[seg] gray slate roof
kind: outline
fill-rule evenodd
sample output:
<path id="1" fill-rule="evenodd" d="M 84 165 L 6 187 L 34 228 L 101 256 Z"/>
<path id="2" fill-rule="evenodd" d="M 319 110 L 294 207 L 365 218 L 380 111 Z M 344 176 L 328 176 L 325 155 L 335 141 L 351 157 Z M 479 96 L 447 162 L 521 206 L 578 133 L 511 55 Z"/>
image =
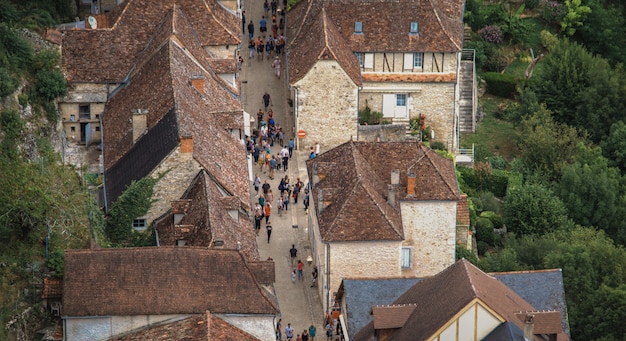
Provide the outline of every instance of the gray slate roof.
<path id="1" fill-rule="evenodd" d="M 511 341 L 524 340 L 524 334 L 523 330 L 513 323 L 505 322 L 501 324 L 482 340 L 484 341 Z"/>
<path id="2" fill-rule="evenodd" d="M 376 279 L 358 280 L 344 279 L 342 283 L 346 302 L 346 309 L 348 313 L 348 332 L 351 339 L 358 331 L 372 321 L 371 308 L 375 305 L 387 305 L 392 303 L 398 297 L 416 283 L 422 280 L 421 278 L 397 278 L 393 279 Z"/>

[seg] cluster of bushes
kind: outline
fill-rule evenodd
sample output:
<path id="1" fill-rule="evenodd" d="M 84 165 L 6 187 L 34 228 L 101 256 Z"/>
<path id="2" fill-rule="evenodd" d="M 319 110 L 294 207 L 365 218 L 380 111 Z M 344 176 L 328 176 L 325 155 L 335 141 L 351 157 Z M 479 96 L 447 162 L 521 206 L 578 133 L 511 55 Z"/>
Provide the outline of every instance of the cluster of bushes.
<path id="1" fill-rule="evenodd" d="M 374 111 L 372 111 L 366 100 L 366 104 L 364 109 L 358 111 L 359 124 L 364 125 L 364 124 L 371 125 L 381 124 L 383 115 L 382 113 Z"/>
<path id="2" fill-rule="evenodd" d="M 492 193 L 497 197 L 504 197 L 507 192 L 508 181 L 510 174 L 508 171 L 492 168 L 490 163 L 486 162 L 481 163 L 476 163 L 475 168 L 456 167 L 462 178 L 461 188 L 463 192 L 467 193 L 471 196 L 479 192 L 487 191 Z M 497 157 L 495 160 L 501 161 Z"/>
<path id="3" fill-rule="evenodd" d="M 489 93 L 500 97 L 513 99 L 517 92 L 517 85 L 520 79 L 510 74 L 502 74 L 498 72 L 488 72 L 483 74 L 482 78 L 486 81 L 487 91 Z"/>

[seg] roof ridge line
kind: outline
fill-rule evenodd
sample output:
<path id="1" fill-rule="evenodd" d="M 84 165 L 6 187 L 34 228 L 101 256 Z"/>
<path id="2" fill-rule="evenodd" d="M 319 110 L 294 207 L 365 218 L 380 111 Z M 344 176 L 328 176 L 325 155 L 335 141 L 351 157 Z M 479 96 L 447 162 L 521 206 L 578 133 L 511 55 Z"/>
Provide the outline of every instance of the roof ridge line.
<path id="1" fill-rule="evenodd" d="M 296 40 L 297 40 L 308 17 L 310 11 L 312 7 L 313 3 L 314 0 L 308 0 L 308 4 L 307 9 L 300 24 L 296 33 L 291 41 L 289 41 L 287 46 L 285 47 L 291 47 Z"/>
<path id="2" fill-rule="evenodd" d="M 327 17 L 326 12 L 324 7 L 322 7 L 322 20 L 324 36 L 325 45 L 324 47 L 318 56 L 318 60 L 322 57 L 324 50 L 328 50 L 335 60 L 337 61 L 337 57 L 335 53 L 329 44 L 328 33 L 328 28 Z"/>
<path id="3" fill-rule="evenodd" d="M 446 185 L 453 194 L 455 193 L 455 190 L 448 182 L 443 176 L 438 166 L 437 165 L 430 156 L 430 153 L 434 153 L 436 154 L 433 150 L 429 148 L 425 153 L 425 157 L 427 157 L 430 162 L 435 169 L 437 174 Z M 440 156 L 439 154 L 436 155 Z M 456 179 L 456 174 L 455 177 Z"/>
<path id="4" fill-rule="evenodd" d="M 458 50 L 461 50 L 461 48 L 452 38 L 450 34 L 447 30 L 443 24 L 435 6 L 434 5 L 432 0 L 428 0 L 439 25 L 446 36 L 453 44 Z"/>
<path id="5" fill-rule="evenodd" d="M 205 6 L 207 10 L 210 14 L 213 20 L 217 22 L 226 32 L 240 42 L 242 42 L 242 41 L 238 34 L 235 34 L 228 29 L 222 22 L 222 21 L 215 17 L 215 15 L 213 11 L 208 4 L 206 0 L 202 1 Z M 217 3 L 218 6 L 221 6 L 221 3 Z"/>

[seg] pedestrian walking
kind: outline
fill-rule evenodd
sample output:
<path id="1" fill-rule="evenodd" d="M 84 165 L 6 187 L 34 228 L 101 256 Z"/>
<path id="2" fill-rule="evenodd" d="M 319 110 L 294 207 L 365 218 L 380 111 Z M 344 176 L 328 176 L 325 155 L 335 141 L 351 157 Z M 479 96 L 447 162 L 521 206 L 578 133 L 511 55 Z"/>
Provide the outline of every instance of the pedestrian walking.
<path id="1" fill-rule="evenodd" d="M 292 279 L 292 283 L 294 283 L 295 284 L 297 276 L 296 274 L 296 270 L 294 270 L 296 269 L 292 270 L 291 279 Z"/>
<path id="2" fill-rule="evenodd" d="M 305 329 L 302 334 L 302 341 L 309 341 L 309 334 L 307 329 Z"/>
<path id="3" fill-rule="evenodd" d="M 303 280 L 303 273 L 304 265 L 302 261 L 300 260 L 298 260 L 297 265 L 297 270 L 298 280 Z"/>
<path id="4" fill-rule="evenodd" d="M 316 331 L 316 327 L 313 325 L 312 324 L 309 328 L 309 331 L 310 341 L 315 341 Z"/>
<path id="5" fill-rule="evenodd" d="M 254 25 L 251 19 L 247 27 L 248 29 L 249 39 L 253 39 L 254 33 Z"/>
<path id="6" fill-rule="evenodd" d="M 279 196 L 278 200 L 277 201 L 277 207 L 279 216 L 282 216 L 283 206 L 283 201 L 282 196 Z"/>
<path id="7" fill-rule="evenodd" d="M 268 1 L 269 0 L 265 0 L 263 7 L 264 7 L 264 11 L 265 15 L 268 15 L 270 9 L 270 5 Z"/>
<path id="8" fill-rule="evenodd" d="M 248 46 L 249 50 L 249 57 L 251 60 L 254 56 L 255 50 L 255 43 L 253 39 L 251 38 L 250 38 Z"/>
<path id="9" fill-rule="evenodd" d="M 266 224 L 268 224 L 271 213 L 271 206 L 270 202 L 266 200 L 265 202 L 264 211 L 264 215 Z"/>
<path id="10" fill-rule="evenodd" d="M 285 145 L 281 151 L 280 153 L 282 160 L 283 170 L 285 173 L 288 169 L 289 153 L 289 151 L 286 145 Z"/>
<path id="11" fill-rule="evenodd" d="M 326 325 L 325 330 L 326 330 L 327 340 L 331 340 L 331 339 L 333 335 L 333 327 L 329 321 Z"/>
<path id="12" fill-rule="evenodd" d="M 289 201 L 289 193 L 290 192 L 286 191 L 283 196 L 283 206 L 285 211 L 289 210 L 288 209 Z"/>
<path id="13" fill-rule="evenodd" d="M 262 209 L 259 203 L 258 202 L 255 206 L 255 231 L 258 236 L 261 226 L 261 221 L 263 213 L 262 214 Z"/>
<path id="14" fill-rule="evenodd" d="M 264 15 L 263 17 L 262 15 L 262 19 L 260 21 L 259 29 L 262 34 L 266 32 L 267 30 L 267 22 Z"/>
<path id="15" fill-rule="evenodd" d="M 245 15 L 245 11 L 242 11 L 242 34 L 245 34 L 246 19 Z"/>
<path id="16" fill-rule="evenodd" d="M 285 331 L 286 339 L 288 340 L 292 340 L 293 338 L 293 328 L 289 322 L 286 328 L 285 327 Z"/>
<path id="17" fill-rule="evenodd" d="M 276 335 L 277 341 L 281 341 L 282 339 L 282 319 L 279 319 L 276 325 Z"/>
<path id="18" fill-rule="evenodd" d="M 272 105 L 271 97 L 269 93 L 267 92 L 266 91 L 262 97 L 262 102 L 264 106 L 266 111 L 267 111 L 268 107 Z"/>
<path id="19" fill-rule="evenodd" d="M 296 341 L 302 341 L 302 339 L 300 335 L 301 334 L 297 334 L 296 339 Z"/>
<path id="20" fill-rule="evenodd" d="M 320 144 L 321 143 L 317 142 L 315 144 L 315 154 L 317 157 L 320 153 Z"/>
<path id="21" fill-rule="evenodd" d="M 294 264 L 295 259 L 296 260 L 298 250 L 295 248 L 295 244 L 292 244 L 292 248 L 289 251 L 291 259 L 291 263 L 293 267 Z M 294 272 L 295 274 L 295 269 Z"/>
<path id="22" fill-rule="evenodd" d="M 258 174 L 255 174 L 254 187 L 256 194 L 257 198 L 259 194 L 260 183 L 261 185 L 261 180 Z"/>
<path id="23" fill-rule="evenodd" d="M 268 222 L 266 224 L 267 238 L 267 242 L 269 245 L 271 236 L 272 231 L 272 227 L 270 222 Z"/>
<path id="24" fill-rule="evenodd" d="M 267 194 L 271 187 L 271 186 L 268 181 L 269 180 L 265 180 L 265 181 L 262 187 L 263 194 Z"/>
<path id="25" fill-rule="evenodd" d="M 315 287 L 317 285 L 318 271 L 317 266 L 315 266 L 312 272 L 312 283 L 311 287 Z"/>
<path id="26" fill-rule="evenodd" d="M 274 70 L 275 75 L 277 79 L 280 79 L 280 74 L 281 62 L 279 57 L 277 56 L 276 56 L 271 66 Z"/>
<path id="27" fill-rule="evenodd" d="M 289 158 L 291 159 L 292 157 L 293 150 L 295 147 L 295 143 L 293 139 L 293 138 L 288 141 Z"/>

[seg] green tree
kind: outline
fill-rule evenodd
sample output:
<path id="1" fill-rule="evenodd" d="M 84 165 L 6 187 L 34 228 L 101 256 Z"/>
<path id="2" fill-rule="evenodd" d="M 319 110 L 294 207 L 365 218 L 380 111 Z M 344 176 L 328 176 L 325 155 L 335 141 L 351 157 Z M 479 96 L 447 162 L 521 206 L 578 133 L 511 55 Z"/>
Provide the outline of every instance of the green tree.
<path id="1" fill-rule="evenodd" d="M 621 120 L 611 125 L 609 136 L 601 143 L 603 155 L 608 159 L 611 166 L 615 166 L 620 168 L 622 172 L 626 171 L 626 125 Z"/>
<path id="2" fill-rule="evenodd" d="M 562 202 L 551 190 L 540 184 L 527 183 L 508 191 L 504 206 L 504 220 L 508 230 L 518 236 L 530 234 L 543 234 L 563 227 L 567 220 L 566 209 Z"/>
<path id="3" fill-rule="evenodd" d="M 587 50 L 595 54 L 601 55 L 613 64 L 626 62 L 626 21 L 623 15 L 619 9 L 612 5 L 605 6 L 600 0 L 587 0 L 588 4 L 592 11 L 583 25 L 577 29 L 573 39 L 575 39 L 585 46 Z"/>
<path id="4" fill-rule="evenodd" d="M 587 17 L 587 15 L 591 13 L 591 10 L 589 6 L 582 5 L 582 0 L 566 0 L 564 1 L 566 12 L 562 18 L 560 23 L 561 31 L 570 36 L 571 36 L 575 33 L 577 28 L 583 25 L 584 22 Z"/>
<path id="5" fill-rule="evenodd" d="M 580 45 L 563 40 L 557 44 L 542 62 L 542 71 L 535 76 L 530 83 L 529 90 L 534 91 L 540 103 L 545 103 L 547 109 L 554 113 L 554 118 L 558 121 L 587 131 L 593 141 L 597 143 L 602 140 L 609 134 L 610 126 L 615 122 L 624 119 L 626 113 L 623 98 L 626 98 L 626 90 L 622 67 L 612 68 L 605 59 L 591 54 Z"/>
<path id="6" fill-rule="evenodd" d="M 584 302 L 582 309 L 587 318 L 584 322 L 586 325 L 581 334 L 577 335 L 577 339 L 588 340 L 625 340 L 626 338 L 626 308 L 626 283 L 614 288 L 603 285 L 590 296 L 592 297 Z"/>
<path id="7" fill-rule="evenodd" d="M 37 73 L 36 78 L 35 86 L 37 95 L 44 101 L 51 101 L 66 94 L 66 82 L 63 74 L 56 70 L 43 70 Z"/>

